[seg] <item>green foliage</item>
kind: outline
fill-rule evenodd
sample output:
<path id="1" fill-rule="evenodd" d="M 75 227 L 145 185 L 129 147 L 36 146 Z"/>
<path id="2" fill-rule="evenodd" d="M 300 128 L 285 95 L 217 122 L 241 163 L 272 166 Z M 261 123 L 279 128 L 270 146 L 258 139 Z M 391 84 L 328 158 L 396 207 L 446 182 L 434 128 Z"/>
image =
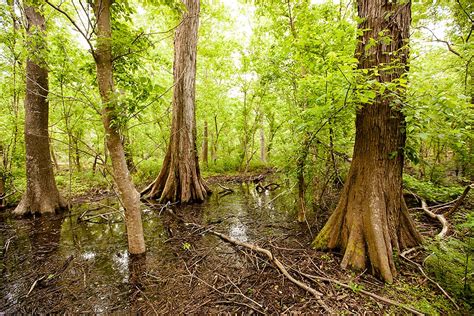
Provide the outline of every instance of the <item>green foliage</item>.
<path id="1" fill-rule="evenodd" d="M 425 266 L 428 272 L 433 275 L 436 281 L 451 294 L 461 301 L 462 301 L 472 308 L 474 303 L 474 237 L 467 237 L 465 242 L 454 238 L 449 238 L 438 243 L 431 244 L 429 248 L 432 253 L 425 261 Z M 474 232 L 473 228 L 472 213 L 471 215 L 471 222 L 469 223 L 471 231 L 471 236 Z"/>
<path id="2" fill-rule="evenodd" d="M 425 199 L 431 201 L 446 202 L 452 200 L 460 195 L 463 191 L 463 187 L 459 186 L 439 186 L 429 181 L 423 181 L 416 178 L 408 174 L 404 174 L 403 179 L 404 187 L 410 191 L 414 192 Z"/>

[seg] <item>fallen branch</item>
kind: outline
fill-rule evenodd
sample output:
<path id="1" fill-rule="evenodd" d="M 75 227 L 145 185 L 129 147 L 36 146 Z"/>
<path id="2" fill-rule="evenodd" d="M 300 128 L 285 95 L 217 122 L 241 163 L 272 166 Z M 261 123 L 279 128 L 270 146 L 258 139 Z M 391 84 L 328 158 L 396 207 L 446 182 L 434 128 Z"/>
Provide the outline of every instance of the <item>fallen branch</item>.
<path id="1" fill-rule="evenodd" d="M 399 307 L 416 315 L 424 315 L 423 313 L 413 308 L 392 300 L 388 298 L 380 296 L 376 294 L 362 289 L 358 289 L 355 293 L 361 293 L 383 302 L 387 304 Z M 339 281 L 325 277 L 322 277 L 306 274 L 307 273 L 297 272 L 316 283 L 316 280 L 328 282 L 331 282 L 347 289 L 353 290 L 353 288 L 349 285 Z"/>
<path id="2" fill-rule="evenodd" d="M 408 258 L 407 255 L 411 252 L 417 248 L 417 247 L 406 250 L 399 255 L 408 262 L 412 264 L 418 268 L 425 278 L 435 285 L 437 286 L 437 287 L 443 294 L 445 296 L 452 302 L 455 307 L 459 310 L 459 306 L 456 303 L 444 289 L 435 281 L 428 276 L 425 272 L 420 264 Z"/>
<path id="3" fill-rule="evenodd" d="M 473 184 L 466 186 L 466 187 L 462 194 L 456 201 L 455 205 L 449 210 L 447 212 L 443 214 L 444 217 L 448 217 L 454 213 L 461 205 L 464 199 L 465 199 L 469 192 L 472 187 L 474 187 L 474 184 Z"/>
<path id="4" fill-rule="evenodd" d="M 15 191 L 8 193 L 10 194 L 5 194 L 5 193 L 0 195 L 0 201 L 5 200 L 9 197 L 16 193 L 16 190 L 13 190 Z"/>
<path id="5" fill-rule="evenodd" d="M 437 219 L 442 225 L 442 229 L 440 233 L 436 236 L 437 238 L 442 239 L 444 238 L 448 231 L 448 223 L 444 216 L 440 214 L 436 214 L 429 210 L 429 209 L 425 200 L 423 198 L 421 201 L 423 211 L 430 217 L 434 219 Z"/>
<path id="6" fill-rule="evenodd" d="M 224 240 L 233 244 L 239 246 L 246 248 L 264 255 L 274 264 L 281 273 L 293 283 L 299 287 L 312 294 L 316 299 L 320 305 L 324 308 L 327 313 L 332 313 L 332 310 L 323 302 L 321 298 L 323 294 L 291 276 L 283 264 L 268 250 L 255 245 L 244 242 L 242 242 L 224 234 L 217 232 L 213 230 L 208 230 L 208 232 L 217 236 Z M 186 223 L 186 225 L 190 225 L 195 226 L 202 228 L 203 226 L 192 223 Z"/>

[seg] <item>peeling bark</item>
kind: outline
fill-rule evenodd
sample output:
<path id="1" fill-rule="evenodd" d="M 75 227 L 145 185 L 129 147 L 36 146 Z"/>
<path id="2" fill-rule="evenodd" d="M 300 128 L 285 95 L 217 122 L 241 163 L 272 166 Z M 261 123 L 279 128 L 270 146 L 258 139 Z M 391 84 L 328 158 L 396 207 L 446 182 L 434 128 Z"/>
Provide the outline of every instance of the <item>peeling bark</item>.
<path id="1" fill-rule="evenodd" d="M 394 260 L 394 254 L 405 248 L 415 246 L 421 243 L 421 237 L 409 216 L 402 193 L 403 150 L 405 143 L 405 119 L 398 104 L 394 102 L 393 92 L 378 93 L 372 104 L 364 104 L 356 113 L 356 136 L 352 164 L 337 207 L 314 241 L 313 246 L 320 249 L 341 249 L 344 255 L 341 264 L 343 268 L 349 267 L 362 270 L 369 266 L 372 272 L 390 284 L 396 275 Z M 359 61 L 359 69 L 367 69 L 370 75 L 380 83 L 392 82 L 399 79 L 407 69 L 409 27 L 411 20 L 411 1 L 400 3 L 395 1 L 391 2 L 384 0 L 358 0 L 359 17 L 363 19 L 358 28 L 363 31 L 355 54 Z M 375 38 L 376 44 L 369 47 L 370 40 Z M 387 36 L 392 40 L 386 41 L 381 39 L 382 35 Z M 398 89 L 398 93 L 403 94 L 403 89 Z"/>

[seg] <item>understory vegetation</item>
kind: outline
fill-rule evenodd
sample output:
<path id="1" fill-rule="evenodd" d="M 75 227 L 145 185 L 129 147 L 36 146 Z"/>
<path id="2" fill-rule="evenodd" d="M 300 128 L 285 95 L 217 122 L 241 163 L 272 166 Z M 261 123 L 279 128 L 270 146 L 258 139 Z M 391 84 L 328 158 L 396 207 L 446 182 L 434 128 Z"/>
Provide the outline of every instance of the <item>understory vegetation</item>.
<path id="1" fill-rule="evenodd" d="M 468 0 L 411 1 L 411 17 L 407 62 L 401 67 L 391 63 L 379 69 L 365 69 L 355 53 L 360 47 L 364 19 L 358 16 L 357 2 L 351 1 L 295 0 L 249 1 L 201 0 L 200 5 L 195 84 L 194 121 L 195 153 L 198 157 L 197 177 L 203 176 L 203 185 L 219 183 L 218 191 L 228 186 L 212 179 L 253 176 L 274 174 L 291 199 L 294 216 L 314 239 L 338 204 L 338 200 L 350 180 L 356 137 L 356 114 L 380 101 L 381 95 L 391 99 L 390 107 L 405 119 L 400 128 L 404 146 L 389 153 L 390 161 L 400 160 L 403 167 L 403 193 L 410 213 L 423 238 L 423 244 L 404 258 L 395 253 L 395 268 L 411 266 L 411 272 L 400 272 L 400 281 L 385 287 L 384 293 L 405 293 L 419 303 L 413 307 L 428 314 L 472 313 L 474 306 L 474 36 L 474 4 Z M 115 0 L 110 7 L 112 74 L 115 87 L 110 92 L 110 105 L 99 91 L 97 57 L 105 40 L 97 35 L 97 15 L 87 1 L 22 1 L 0 0 L 0 212 L 10 212 L 19 204 L 27 190 L 25 135 L 27 64 L 33 61 L 47 69 L 49 78 L 47 97 L 49 104 L 48 141 L 56 186 L 69 207 L 82 198 L 112 192 L 120 196 L 108 140 L 112 130 L 117 132 L 134 185 L 142 193 L 159 175 L 173 144 L 173 135 L 188 132 L 187 128 L 173 129 L 176 79 L 175 31 L 187 20 L 185 2 L 168 0 L 144 1 Z M 45 20 L 45 29 L 28 29 L 23 7 L 36 5 Z M 378 46 L 388 47 L 393 40 L 383 30 L 375 40 L 364 43 L 365 53 Z M 438 292 L 438 300 L 423 303 L 426 287 Z M 449 228 L 445 236 L 436 236 L 442 228 L 436 215 L 443 215 Z M 381 81 L 386 71 L 395 72 L 402 67 L 402 73 L 392 81 Z M 111 113 L 108 130 L 103 126 L 107 110 Z M 192 243 L 186 243 L 181 251 L 191 251 Z M 353 293 L 362 290 L 354 283 Z M 460 308 L 452 311 L 453 300 Z M 400 313 L 396 306 L 389 313 Z M 368 274 L 378 270 L 367 267 Z"/>

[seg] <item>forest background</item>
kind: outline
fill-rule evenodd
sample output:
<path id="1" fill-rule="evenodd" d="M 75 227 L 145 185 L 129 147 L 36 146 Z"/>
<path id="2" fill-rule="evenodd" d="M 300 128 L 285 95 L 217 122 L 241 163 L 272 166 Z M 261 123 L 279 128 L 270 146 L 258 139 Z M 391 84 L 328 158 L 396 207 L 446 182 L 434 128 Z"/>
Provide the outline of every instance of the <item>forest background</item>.
<path id="1" fill-rule="evenodd" d="M 219 174 L 244 173 L 272 168 L 282 174 L 299 197 L 296 205 L 321 214 L 333 210 L 350 164 L 355 133 L 354 121 L 356 107 L 377 97 L 369 82 L 359 83 L 356 57 L 357 11 L 352 1 L 334 1 L 203 1 L 201 7 L 196 78 L 197 140 L 201 169 L 205 177 Z M 406 90 L 404 109 L 407 123 L 406 134 L 404 188 L 433 203 L 447 202 L 459 197 L 474 178 L 473 132 L 474 75 L 472 34 L 474 6 L 468 1 L 414 1 L 410 43 L 410 63 L 408 76 L 399 82 Z M 180 3 L 172 1 L 145 1 L 115 1 L 112 6 L 113 62 L 120 121 L 114 122 L 120 127 L 128 165 L 136 185 L 142 187 L 154 179 L 164 158 L 170 137 L 173 78 L 173 33 L 180 22 Z M 104 142 L 105 136 L 99 113 L 101 101 L 96 84 L 95 66 L 88 44 L 64 17 L 49 6 L 43 5 L 47 29 L 45 57 L 49 72 L 50 144 L 57 186 L 66 199 L 95 190 L 112 189 L 110 158 Z M 19 7 L 12 10 L 11 1 L 2 1 L 0 5 L 0 91 L 0 193 L 7 196 L 1 203 L 17 204 L 26 185 L 24 162 L 25 156 L 23 133 L 24 117 L 23 101 L 25 90 L 26 39 Z M 463 233 L 446 242 L 451 257 L 461 260 L 472 254 L 472 233 L 474 218 L 473 211 L 461 214 L 456 221 Z M 87 31 L 87 18 L 79 7 L 80 1 L 72 1 L 65 8 Z"/>

